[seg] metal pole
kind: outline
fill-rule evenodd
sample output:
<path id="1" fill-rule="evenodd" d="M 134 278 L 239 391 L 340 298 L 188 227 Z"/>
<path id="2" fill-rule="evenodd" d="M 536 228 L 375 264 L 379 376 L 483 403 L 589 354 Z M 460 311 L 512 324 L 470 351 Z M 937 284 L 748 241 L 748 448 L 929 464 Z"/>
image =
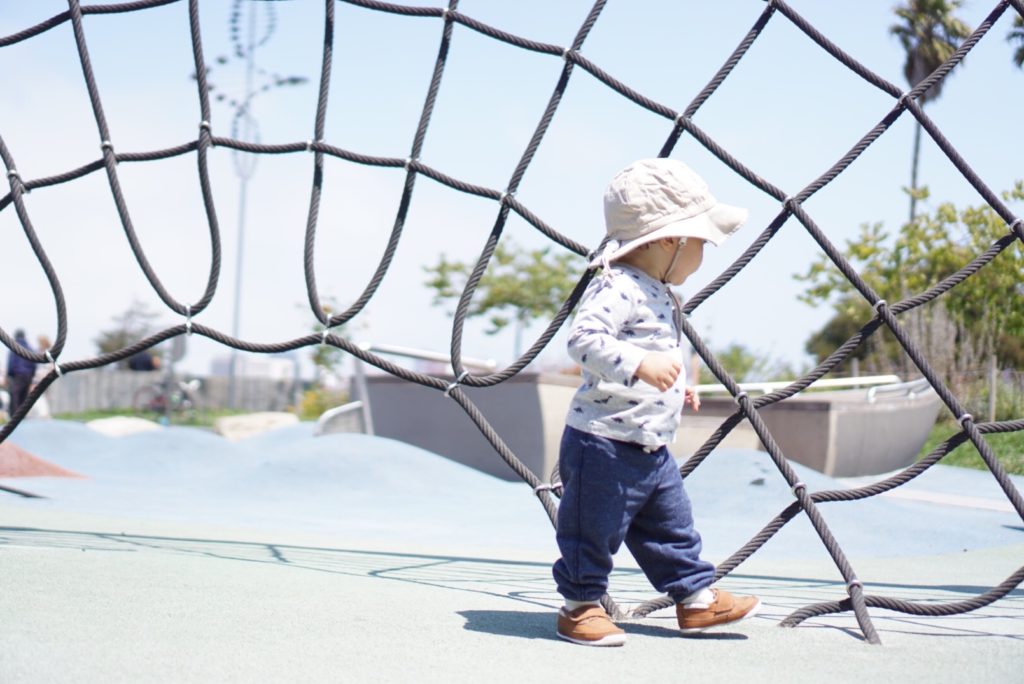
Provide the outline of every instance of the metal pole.
<path id="1" fill-rule="evenodd" d="M 365 369 L 365 364 L 359 358 L 353 357 L 355 365 L 355 384 L 361 405 L 364 433 L 370 435 L 374 434 L 373 422 L 368 392 Z"/>
<path id="2" fill-rule="evenodd" d="M 997 358 L 995 354 L 990 355 L 989 374 L 989 402 L 988 421 L 993 423 L 996 419 L 997 397 L 998 368 L 997 365 Z"/>
<path id="3" fill-rule="evenodd" d="M 246 216 L 248 182 L 255 164 L 255 159 L 247 166 L 237 163 L 239 153 L 235 151 L 236 171 L 240 181 L 237 238 L 236 273 L 232 330 L 232 336 L 238 340 L 240 333 L 240 309 L 244 256 L 244 239 Z M 248 38 L 246 50 L 246 67 L 243 129 L 245 133 L 242 138 L 249 139 L 251 114 L 249 109 L 253 95 L 254 58 L 256 24 L 255 5 L 250 3 L 247 10 L 248 24 Z M 237 408 L 237 389 L 236 382 L 238 359 L 238 349 L 232 348 L 229 365 L 228 404 L 230 408 Z"/>

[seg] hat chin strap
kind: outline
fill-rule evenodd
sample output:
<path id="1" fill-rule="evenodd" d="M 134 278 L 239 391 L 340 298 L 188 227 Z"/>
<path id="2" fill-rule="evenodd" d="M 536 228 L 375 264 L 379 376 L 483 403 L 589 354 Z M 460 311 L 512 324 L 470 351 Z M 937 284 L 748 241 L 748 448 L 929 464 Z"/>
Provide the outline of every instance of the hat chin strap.
<path id="1" fill-rule="evenodd" d="M 668 277 L 678 259 L 681 249 L 686 242 L 686 238 L 680 238 L 671 260 L 661 279 L 662 283 L 668 283 Z"/>

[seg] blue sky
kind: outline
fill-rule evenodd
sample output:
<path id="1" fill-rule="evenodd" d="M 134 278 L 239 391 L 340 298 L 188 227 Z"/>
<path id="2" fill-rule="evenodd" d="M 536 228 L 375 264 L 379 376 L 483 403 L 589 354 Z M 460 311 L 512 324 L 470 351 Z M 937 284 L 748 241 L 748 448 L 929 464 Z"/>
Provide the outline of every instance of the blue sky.
<path id="1" fill-rule="evenodd" d="M 793 195 L 827 170 L 892 108 L 893 100 L 838 63 L 778 13 L 725 83 L 696 114 L 695 123 L 755 172 Z M 504 189 L 561 73 L 561 58 L 519 50 L 458 25 L 421 161 L 455 178 L 499 190 Z M 440 39 L 440 19 L 394 16 L 338 2 L 326 142 L 357 153 L 394 157 L 408 156 Z M 669 121 L 640 108 L 577 67 L 555 118 L 516 196 L 546 223 L 580 243 L 595 247 L 604 233 L 600 194 L 611 175 L 634 159 L 656 155 L 671 129 Z M 86 36 L 114 146 L 120 152 L 162 149 L 195 138 L 200 116 L 191 55 L 187 2 L 140 12 L 84 17 Z M 678 111 L 684 109 L 734 49 L 766 6 L 761 0 L 697 1 L 610 0 L 581 51 L 590 61 L 643 94 Z M 163 326 L 181 322 L 153 293 L 128 249 L 104 174 L 100 172 L 61 186 L 36 190 L 25 199 L 29 215 L 62 281 L 68 305 L 69 335 L 64 360 L 93 356 L 97 334 L 136 300 L 159 312 Z M 386 280 L 350 332 L 355 339 L 447 351 L 452 324 L 445 308 L 432 306 L 423 268 L 441 256 L 475 261 L 493 224 L 498 205 L 419 177 L 401 245 Z M 69 23 L 0 51 L 5 93 L 0 98 L 0 132 L 25 180 L 53 175 L 100 158 L 99 141 Z M 314 327 L 303 280 L 303 243 L 312 177 L 311 154 L 261 156 L 249 186 L 241 298 L 241 338 L 275 343 L 306 334 Z M 798 221 L 792 219 L 744 272 L 697 310 L 692 323 L 717 348 L 734 341 L 795 364 L 805 363 L 804 340 L 830 316 L 797 301 L 802 285 L 794 280 L 820 251 Z M 942 98 L 925 109 L 988 186 L 1000 192 L 1024 176 L 1020 114 L 1024 109 L 1024 72 L 1011 64 L 1010 9 L 948 80 Z M 375 269 L 396 214 L 405 173 L 327 159 L 315 260 L 320 295 L 346 305 L 359 295 Z M 140 239 L 157 273 L 180 302 L 196 301 L 205 287 L 211 251 L 193 154 L 159 162 L 118 165 L 119 177 Z M 866 222 L 882 221 L 892 231 L 906 218 L 913 123 L 908 113 L 805 207 L 831 240 L 843 245 Z M 253 104 L 263 143 L 301 142 L 312 138 L 323 35 L 323 2 L 276 2 L 276 31 L 256 55 L 257 66 L 277 74 L 307 76 L 310 84 L 272 90 Z M 888 33 L 894 3 L 792 0 L 791 6 L 853 57 L 903 89 L 901 47 Z M 10 206 L 0 216 L 0 327 L 55 337 L 54 300 Z M 707 250 L 705 265 L 682 289 L 690 296 L 730 264 L 777 214 L 779 204 L 732 171 L 686 135 L 672 153 L 702 173 L 720 200 L 750 208 L 749 224 L 723 247 Z M 458 10 L 482 22 L 533 40 L 568 46 L 591 5 L 587 0 L 463 0 Z M 235 291 L 239 186 L 229 149 L 211 151 L 212 186 L 224 246 L 218 295 L 197 321 L 230 333 Z M 937 201 L 976 204 L 982 200 L 927 136 L 923 144 L 920 178 Z M 229 2 L 203 2 L 200 13 L 206 62 L 230 53 Z M 9 35 L 65 10 L 65 2 L 3 3 L 0 36 Z M 487 337 L 483 321 L 467 325 L 463 354 L 511 362 L 512 333 Z M 233 60 L 210 71 L 217 89 L 238 98 L 244 91 L 243 63 Z M 183 368 L 201 373 L 227 348 L 193 337 Z M 504 234 L 522 246 L 541 247 L 549 240 L 514 215 Z M 996 2 L 968 1 L 959 14 L 973 28 L 990 12 Z M 568 364 L 561 335 L 539 359 L 545 368 Z M 215 135 L 230 136 L 231 109 L 215 102 L 212 124 Z M 405 0 L 404 4 L 439 7 L 442 3 Z M 543 321 L 525 335 L 530 342 L 543 329 Z"/>

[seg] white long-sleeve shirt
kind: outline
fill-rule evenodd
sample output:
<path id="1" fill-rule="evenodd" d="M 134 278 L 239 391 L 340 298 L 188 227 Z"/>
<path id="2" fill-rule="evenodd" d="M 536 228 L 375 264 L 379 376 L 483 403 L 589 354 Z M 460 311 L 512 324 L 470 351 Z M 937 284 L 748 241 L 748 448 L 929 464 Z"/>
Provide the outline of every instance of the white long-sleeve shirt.
<path id="1" fill-rule="evenodd" d="M 679 318 L 681 309 L 669 286 L 628 265 L 614 263 L 609 272 L 596 276 L 585 291 L 570 330 L 568 353 L 582 368 L 583 383 L 571 402 L 567 418 L 567 425 L 588 433 L 656 448 L 674 441 L 685 396 L 686 370 L 682 369 L 673 387 L 663 392 L 637 379 L 635 375 L 642 359 L 649 351 L 674 352 L 683 361 Z"/>

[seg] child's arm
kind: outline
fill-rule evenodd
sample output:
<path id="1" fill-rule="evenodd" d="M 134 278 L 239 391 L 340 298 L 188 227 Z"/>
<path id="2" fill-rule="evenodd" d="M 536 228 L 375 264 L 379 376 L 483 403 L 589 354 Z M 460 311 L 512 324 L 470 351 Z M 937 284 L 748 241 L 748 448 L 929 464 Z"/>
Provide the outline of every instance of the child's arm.
<path id="1" fill-rule="evenodd" d="M 692 407 L 694 411 L 699 411 L 701 403 L 700 398 L 695 386 L 687 386 L 685 390 L 684 407 L 687 403 Z"/>
<path id="2" fill-rule="evenodd" d="M 568 349 L 570 357 L 588 371 L 606 381 L 632 386 L 638 378 L 639 369 L 649 352 L 616 337 L 633 312 L 635 306 L 628 297 L 602 279 L 595 281 L 584 295 L 570 330 Z"/>

